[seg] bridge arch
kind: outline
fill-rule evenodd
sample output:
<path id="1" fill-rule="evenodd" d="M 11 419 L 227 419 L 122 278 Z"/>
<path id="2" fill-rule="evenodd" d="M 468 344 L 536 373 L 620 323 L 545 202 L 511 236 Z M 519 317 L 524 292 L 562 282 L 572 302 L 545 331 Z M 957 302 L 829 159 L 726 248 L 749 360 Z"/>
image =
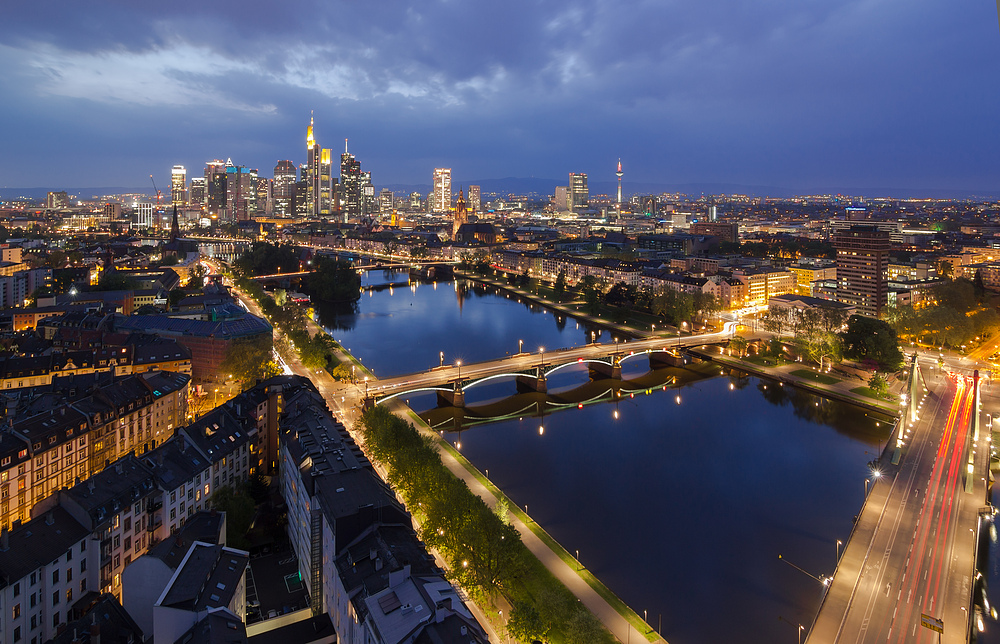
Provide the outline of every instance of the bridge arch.
<path id="1" fill-rule="evenodd" d="M 605 366 L 613 366 L 611 361 L 600 359 L 580 359 L 559 365 L 545 371 L 545 375 L 547 376 L 567 367 L 583 364 L 599 364 Z"/>
<path id="2" fill-rule="evenodd" d="M 453 392 L 453 389 L 442 387 L 424 387 L 426 388 L 411 389 L 398 392 L 385 396 L 377 398 L 374 404 L 380 404 L 387 401 L 401 396 L 433 391 L 440 392 Z"/>

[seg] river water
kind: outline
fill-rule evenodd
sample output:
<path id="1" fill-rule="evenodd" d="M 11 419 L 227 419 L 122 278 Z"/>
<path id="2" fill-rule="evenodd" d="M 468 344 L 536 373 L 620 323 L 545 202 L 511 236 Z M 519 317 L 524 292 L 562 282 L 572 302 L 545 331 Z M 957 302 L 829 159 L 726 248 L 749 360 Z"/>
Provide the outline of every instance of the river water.
<path id="1" fill-rule="evenodd" d="M 862 410 L 707 363 L 650 372 L 640 360 L 625 364 L 621 387 L 589 382 L 586 372 L 569 373 L 549 381 L 550 395 L 526 394 L 512 398 L 514 384 L 500 382 L 466 394 L 471 411 L 483 425 L 444 434 L 537 522 L 640 614 L 672 644 L 727 641 L 768 644 L 797 641 L 798 623 L 809 628 L 822 599 L 824 586 L 814 578 L 833 573 L 839 539 L 846 542 L 863 498 L 867 464 L 891 431 L 889 423 Z M 319 307 L 320 321 L 365 364 L 384 377 L 437 367 L 443 350 L 445 363 L 487 360 L 516 352 L 522 339 L 525 350 L 579 345 L 589 341 L 591 329 L 493 291 L 449 283 L 403 286 L 364 295 L 355 312 L 345 314 Z M 453 431 L 454 410 L 435 410 L 432 396 L 411 399 L 410 406 L 434 423 Z M 492 424 L 483 420 L 496 410 L 524 410 L 522 415 Z M 393 276 L 374 271 L 366 276 L 365 284 L 383 284 Z"/>

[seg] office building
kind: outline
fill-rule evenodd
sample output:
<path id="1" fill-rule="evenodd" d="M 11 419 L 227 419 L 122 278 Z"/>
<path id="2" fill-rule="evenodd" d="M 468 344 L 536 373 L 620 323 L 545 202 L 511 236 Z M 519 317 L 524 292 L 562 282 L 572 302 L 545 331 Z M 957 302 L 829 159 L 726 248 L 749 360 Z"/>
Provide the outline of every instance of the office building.
<path id="1" fill-rule="evenodd" d="M 206 197 L 206 181 L 204 177 L 192 177 L 190 187 L 190 197 L 189 202 L 192 207 L 204 208 Z"/>
<path id="2" fill-rule="evenodd" d="M 837 301 L 856 307 L 860 314 L 879 318 L 887 304 L 888 298 L 888 275 L 889 253 L 891 245 L 890 234 L 871 225 L 855 225 L 834 234 L 833 241 L 837 251 L 836 273 L 837 277 Z"/>
<path id="3" fill-rule="evenodd" d="M 256 193 L 256 215 L 271 215 L 273 210 L 272 193 L 272 184 L 271 180 L 265 177 L 257 176 L 255 189 Z"/>
<path id="4" fill-rule="evenodd" d="M 467 205 L 470 211 L 474 213 L 479 213 L 481 210 L 481 187 L 478 185 L 470 185 L 468 192 Z"/>
<path id="5" fill-rule="evenodd" d="M 314 121 L 311 116 L 310 123 L 307 129 L 307 165 L 306 170 L 307 192 L 310 214 L 317 216 L 327 216 L 331 215 L 333 190 L 332 175 L 332 150 L 323 148 L 316 142 L 314 134 Z"/>
<path id="6" fill-rule="evenodd" d="M 394 196 L 392 191 L 387 188 L 383 188 L 379 193 L 378 202 L 380 215 L 391 215 L 393 210 L 393 204 Z"/>
<path id="7" fill-rule="evenodd" d="M 218 159 L 206 163 L 204 175 L 206 190 L 206 197 L 204 205 L 209 212 L 214 213 L 219 213 L 226 205 L 226 162 Z"/>
<path id="8" fill-rule="evenodd" d="M 338 198 L 343 222 L 362 217 L 362 176 L 361 165 L 354 155 L 348 152 L 347 141 L 346 138 L 344 152 L 341 156 L 341 165 Z"/>
<path id="9" fill-rule="evenodd" d="M 291 216 L 295 213 L 292 206 L 294 199 L 294 192 L 296 180 L 296 167 L 290 160 L 280 160 L 275 166 L 272 190 L 273 210 L 274 214 L 281 216 Z"/>
<path id="10" fill-rule="evenodd" d="M 738 223 L 734 222 L 698 222 L 690 225 L 689 229 L 689 233 L 693 235 L 709 235 L 717 237 L 722 241 L 733 243 L 739 243 Z"/>
<path id="11" fill-rule="evenodd" d="M 569 173 L 568 199 L 570 208 L 573 211 L 585 209 L 589 206 L 589 195 L 587 174 L 583 173 Z"/>
<path id="12" fill-rule="evenodd" d="M 187 205 L 187 185 L 186 168 L 181 165 L 174 165 L 171 171 L 171 203 L 175 206 L 182 206 Z"/>
<path id="13" fill-rule="evenodd" d="M 67 208 L 70 206 L 69 197 L 65 191 L 60 191 L 56 192 L 48 192 L 46 199 L 46 209 L 56 209 Z"/>
<path id="14" fill-rule="evenodd" d="M 433 201 L 432 212 L 444 213 L 450 211 L 452 199 L 451 189 L 452 181 L 452 172 L 451 168 L 435 168 L 432 179 L 433 191 L 432 189 Z"/>
<path id="15" fill-rule="evenodd" d="M 236 166 L 230 159 L 226 161 L 225 172 L 225 196 L 224 217 L 219 218 L 231 222 L 249 221 L 257 212 L 257 194 L 256 190 L 257 174 L 256 169 L 249 169 L 244 166 Z"/>

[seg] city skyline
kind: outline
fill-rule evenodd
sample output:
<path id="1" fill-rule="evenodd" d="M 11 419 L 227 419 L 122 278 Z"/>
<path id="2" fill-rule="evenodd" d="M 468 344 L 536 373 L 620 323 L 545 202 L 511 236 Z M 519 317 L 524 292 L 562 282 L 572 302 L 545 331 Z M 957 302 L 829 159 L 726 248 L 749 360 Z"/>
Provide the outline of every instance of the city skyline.
<path id="1" fill-rule="evenodd" d="M 834 7 L 785 2 L 750 8 L 719 0 L 694 7 L 606 7 L 589 1 L 563 5 L 444 6 L 315 7 L 281 13 L 250 3 L 238 15 L 213 6 L 82 7 L 58 1 L 59 11 L 18 5 L 9 14 L 12 37 L 0 49 L 0 58 L 12 72 L 1 81 L 7 99 L 0 112 L 5 121 L 3 187 L 122 185 L 144 187 L 151 173 L 166 184 L 173 164 L 196 169 L 212 158 L 228 158 L 264 174 L 283 158 L 302 164 L 302 130 L 312 110 L 326 146 L 346 137 L 381 185 L 424 183 L 434 167 L 454 167 L 457 178 L 560 177 L 570 170 L 587 173 L 593 181 L 614 181 L 614 165 L 621 156 L 634 183 L 705 183 L 775 186 L 798 192 L 910 190 L 1000 191 L 999 168 L 988 134 L 996 130 L 990 108 L 999 91 L 986 81 L 1000 74 L 1000 43 L 994 6 L 969 6 L 963 14 L 933 3 L 847 2 Z M 62 162 L 53 170 L 53 149 Z"/>

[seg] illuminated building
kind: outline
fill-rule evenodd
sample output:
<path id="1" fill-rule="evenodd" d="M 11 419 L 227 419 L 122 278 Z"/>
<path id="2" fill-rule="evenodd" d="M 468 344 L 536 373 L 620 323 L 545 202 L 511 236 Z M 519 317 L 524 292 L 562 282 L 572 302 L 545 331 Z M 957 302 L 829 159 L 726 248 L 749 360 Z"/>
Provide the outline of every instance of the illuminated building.
<path id="1" fill-rule="evenodd" d="M 331 214 L 332 192 L 331 166 L 332 162 L 332 150 L 322 148 L 316 143 L 313 130 L 314 124 L 312 116 L 307 131 L 307 198 L 310 204 L 310 212 L 314 215 L 327 215 Z"/>
<path id="2" fill-rule="evenodd" d="M 452 196 L 451 192 L 452 172 L 451 168 L 435 168 L 433 175 L 433 205 L 432 212 L 448 212 L 450 209 Z"/>
<path id="3" fill-rule="evenodd" d="M 224 208 L 226 204 L 226 162 L 221 160 L 214 160 L 206 163 L 204 174 L 205 179 L 206 195 L 205 205 L 210 212 L 218 212 Z"/>
<path id="4" fill-rule="evenodd" d="M 479 185 L 469 185 L 468 202 L 468 208 L 475 213 L 480 212 L 481 208 L 481 189 Z"/>
<path id="5" fill-rule="evenodd" d="M 256 212 L 256 202 L 257 198 L 256 189 L 257 171 L 234 165 L 231 160 L 227 160 L 225 171 L 225 210 L 226 214 L 225 219 L 231 222 L 236 221 L 248 221 Z"/>
<path id="6" fill-rule="evenodd" d="M 622 179 L 623 175 L 622 166 L 620 158 L 619 157 L 616 174 L 617 180 L 617 205 L 619 210 L 621 209 L 622 201 Z"/>
<path id="7" fill-rule="evenodd" d="M 348 143 L 346 138 L 344 152 L 341 156 L 339 195 L 340 206 L 344 223 L 352 218 L 357 219 L 362 215 L 362 178 L 361 165 L 354 155 L 348 152 Z"/>
<path id="8" fill-rule="evenodd" d="M 175 206 L 182 206 L 187 204 L 186 168 L 181 165 L 174 165 L 171 171 L 171 203 Z"/>
<path id="9" fill-rule="evenodd" d="M 204 177 L 192 177 L 190 188 L 190 204 L 191 206 L 203 208 L 205 206 L 206 194 L 206 181 Z"/>
<path id="10" fill-rule="evenodd" d="M 388 215 L 392 213 L 393 207 L 394 196 L 392 191 L 384 187 L 379 194 L 379 212 L 383 215 Z"/>
<path id="11" fill-rule="evenodd" d="M 296 181 L 296 167 L 290 160 L 282 160 L 277 163 L 274 169 L 274 175 L 272 191 L 273 207 L 274 214 L 289 216 L 293 214 L 292 204 L 294 197 L 294 189 Z"/>
<path id="12" fill-rule="evenodd" d="M 568 204 L 570 210 L 586 209 L 589 201 L 588 179 L 586 173 L 569 173 L 569 183 Z"/>
<path id="13" fill-rule="evenodd" d="M 452 240 L 457 239 L 459 230 L 464 224 L 468 223 L 468 211 L 467 209 L 463 191 L 461 189 L 456 204 L 454 215 Z"/>
<path id="14" fill-rule="evenodd" d="M 889 253 L 891 242 L 889 233 L 871 225 L 854 225 L 848 229 L 840 231 L 833 236 L 833 241 L 837 251 L 837 300 L 842 303 L 855 306 L 860 314 L 875 317 L 880 316 L 888 301 L 888 275 Z"/>

